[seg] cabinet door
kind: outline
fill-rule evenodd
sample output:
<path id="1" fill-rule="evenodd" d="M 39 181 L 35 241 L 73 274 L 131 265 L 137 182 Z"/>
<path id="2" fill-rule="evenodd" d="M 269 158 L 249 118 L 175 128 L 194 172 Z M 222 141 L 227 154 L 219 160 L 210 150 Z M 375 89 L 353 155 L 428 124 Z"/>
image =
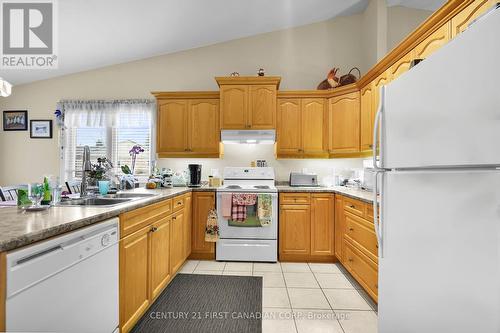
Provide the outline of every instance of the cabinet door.
<path id="1" fill-rule="evenodd" d="M 242 85 L 225 85 L 220 87 L 220 96 L 221 118 L 221 129 L 243 129 L 248 127 L 247 110 L 248 112 L 248 86 Z"/>
<path id="2" fill-rule="evenodd" d="M 276 129 L 276 86 L 270 85 L 252 85 L 249 89 L 249 100 L 248 125 L 250 125 L 252 129 Z"/>
<path id="3" fill-rule="evenodd" d="M 152 228 L 150 234 L 150 252 L 151 262 L 150 266 L 151 286 L 151 294 L 150 298 L 153 299 L 160 293 L 167 284 L 171 278 L 170 269 L 170 238 L 171 216 L 167 216 L 152 225 Z"/>
<path id="4" fill-rule="evenodd" d="M 419 59 L 425 59 L 434 52 L 447 43 L 450 39 L 450 22 L 447 22 L 418 45 L 415 48 L 413 57 Z"/>
<path id="5" fill-rule="evenodd" d="M 311 255 L 315 255 L 322 256 L 326 255 L 330 256 L 334 255 L 334 194 L 312 194 L 311 209 Z"/>
<path id="6" fill-rule="evenodd" d="M 120 323 L 121 331 L 128 332 L 150 304 L 148 285 L 148 273 L 149 269 L 148 258 L 148 243 L 150 227 L 148 226 L 127 237 L 123 238 L 120 242 L 119 258 L 120 258 L 119 268 L 120 294 Z"/>
<path id="7" fill-rule="evenodd" d="M 280 215 L 279 246 L 280 254 L 289 254 L 310 255 L 310 205 L 282 205 L 280 208 Z"/>
<path id="8" fill-rule="evenodd" d="M 170 100 L 160 102 L 158 109 L 158 114 L 157 153 L 184 152 L 188 149 L 187 143 L 188 137 L 188 125 L 187 120 L 188 116 L 187 107 L 187 100 Z"/>
<path id="9" fill-rule="evenodd" d="M 456 15 L 451 19 L 451 38 L 453 38 L 462 32 L 467 28 L 469 24 L 496 3 L 496 0 L 476 0 L 468 6 L 463 10 Z"/>
<path id="10" fill-rule="evenodd" d="M 371 84 L 361 90 L 360 105 L 360 151 L 367 151 L 372 149 L 373 137 L 373 118 L 372 88 Z"/>
<path id="11" fill-rule="evenodd" d="M 184 229 L 185 225 L 184 220 L 185 216 L 184 213 L 184 209 L 172 214 L 171 230 L 170 245 L 170 271 L 172 275 L 175 274 L 182 265 L 184 261 L 184 254 L 185 250 L 184 243 Z"/>
<path id="12" fill-rule="evenodd" d="M 200 153 L 218 153 L 219 151 L 220 134 L 219 125 L 219 100 L 207 99 L 205 100 L 191 100 L 189 103 L 189 148 L 191 152 Z"/>
<path id="13" fill-rule="evenodd" d="M 343 262 L 343 249 L 342 251 L 343 245 L 344 232 L 343 221 L 344 216 L 343 205 L 343 197 L 340 195 L 335 195 L 335 222 L 334 224 L 335 228 L 334 234 L 335 232 L 335 256 L 339 261 Z"/>
<path id="14" fill-rule="evenodd" d="M 304 155 L 311 157 L 327 157 L 327 113 L 325 109 L 325 100 L 321 98 L 306 98 L 302 100 L 302 114 L 301 118 L 302 128 L 302 147 Z"/>
<path id="15" fill-rule="evenodd" d="M 359 152 L 360 146 L 360 104 L 359 91 L 336 97 L 330 99 L 329 113 L 330 129 L 330 143 L 329 141 L 330 152 L 335 154 L 352 153 Z"/>
<path id="16" fill-rule="evenodd" d="M 281 99 L 278 101 L 277 142 L 277 153 L 278 157 L 297 156 L 302 154 L 302 140 L 301 99 Z"/>
<path id="17" fill-rule="evenodd" d="M 190 193 L 185 196 L 184 201 L 184 208 L 185 216 L 184 220 L 185 226 L 183 230 L 184 230 L 184 256 L 185 260 L 191 253 L 192 223 L 192 197 L 191 193 Z"/>
<path id="18" fill-rule="evenodd" d="M 208 259 L 212 258 L 215 251 L 214 243 L 210 242 L 205 242 L 205 230 L 208 213 L 215 208 L 215 193 L 207 192 L 193 192 L 193 201 L 192 230 L 192 254 L 205 254 L 202 259 Z"/>
<path id="19" fill-rule="evenodd" d="M 394 64 L 390 67 L 389 72 L 389 77 L 391 81 L 396 79 L 401 75 L 406 72 L 410 69 L 411 62 L 413 59 L 413 52 L 410 52 L 401 58 Z"/>

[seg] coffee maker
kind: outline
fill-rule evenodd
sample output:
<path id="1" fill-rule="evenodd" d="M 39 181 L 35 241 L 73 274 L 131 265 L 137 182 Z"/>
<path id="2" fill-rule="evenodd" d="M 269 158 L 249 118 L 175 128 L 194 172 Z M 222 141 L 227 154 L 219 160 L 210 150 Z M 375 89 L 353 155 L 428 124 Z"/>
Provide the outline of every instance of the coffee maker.
<path id="1" fill-rule="evenodd" d="M 201 187 L 201 171 L 202 165 L 198 164 L 189 164 L 188 167 L 190 175 L 189 176 L 189 180 L 188 187 Z"/>

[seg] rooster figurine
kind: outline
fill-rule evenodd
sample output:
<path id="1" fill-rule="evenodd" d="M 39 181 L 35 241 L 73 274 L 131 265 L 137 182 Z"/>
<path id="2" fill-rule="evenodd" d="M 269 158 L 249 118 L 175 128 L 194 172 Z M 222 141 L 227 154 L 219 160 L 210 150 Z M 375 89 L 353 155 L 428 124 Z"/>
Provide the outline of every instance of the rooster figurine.
<path id="1" fill-rule="evenodd" d="M 319 90 L 326 90 L 334 88 L 338 86 L 340 81 L 338 77 L 336 75 L 339 70 L 339 68 L 334 68 L 329 71 L 327 78 L 320 83 L 317 88 Z"/>

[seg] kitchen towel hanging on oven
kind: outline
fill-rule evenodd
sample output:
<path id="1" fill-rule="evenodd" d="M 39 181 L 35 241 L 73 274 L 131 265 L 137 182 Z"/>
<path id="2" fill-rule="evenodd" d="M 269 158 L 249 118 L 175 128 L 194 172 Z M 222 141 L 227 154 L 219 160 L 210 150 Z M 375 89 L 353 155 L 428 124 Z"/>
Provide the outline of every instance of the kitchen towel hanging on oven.
<path id="1" fill-rule="evenodd" d="M 206 223 L 205 234 L 205 241 L 208 242 L 217 242 L 219 237 L 218 217 L 215 209 L 212 209 L 208 214 Z"/>
<path id="2" fill-rule="evenodd" d="M 267 226 L 271 225 L 272 218 L 272 198 L 270 194 L 258 194 L 257 203 L 257 209 L 258 213 L 257 213 L 261 226 Z"/>
<path id="3" fill-rule="evenodd" d="M 231 218 L 233 221 L 244 222 L 247 217 L 247 206 L 251 206 L 256 204 L 257 198 L 257 194 L 239 193 L 232 193 L 232 214 Z"/>

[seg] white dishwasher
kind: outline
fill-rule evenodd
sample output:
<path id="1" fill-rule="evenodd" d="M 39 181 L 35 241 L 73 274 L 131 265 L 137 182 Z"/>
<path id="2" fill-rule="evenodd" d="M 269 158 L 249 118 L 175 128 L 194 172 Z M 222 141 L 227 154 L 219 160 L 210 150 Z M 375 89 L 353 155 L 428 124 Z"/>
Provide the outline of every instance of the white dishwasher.
<path id="1" fill-rule="evenodd" d="M 13 252 L 7 253 L 7 288 L 6 311 L 6 330 L 10 332 L 64 332 L 107 333 L 118 332 L 119 298 L 119 284 L 118 219 L 114 218 Z"/>

